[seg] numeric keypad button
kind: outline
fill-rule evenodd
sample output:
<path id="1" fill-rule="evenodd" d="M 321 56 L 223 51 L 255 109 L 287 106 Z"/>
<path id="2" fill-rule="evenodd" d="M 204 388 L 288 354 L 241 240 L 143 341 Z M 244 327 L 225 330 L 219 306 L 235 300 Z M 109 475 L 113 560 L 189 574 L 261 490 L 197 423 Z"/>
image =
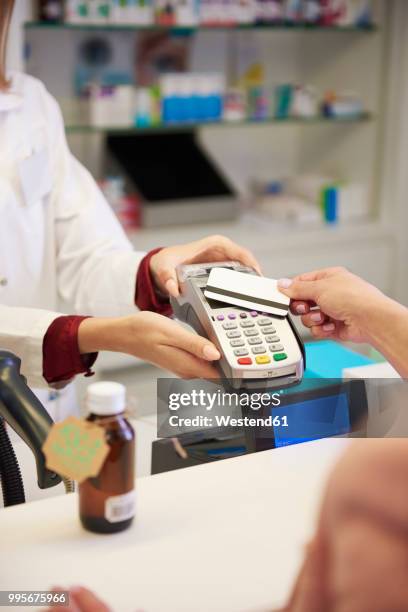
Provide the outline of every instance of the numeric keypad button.
<path id="1" fill-rule="evenodd" d="M 244 335 L 248 337 L 256 336 L 260 334 L 259 333 L 256 329 L 251 329 L 247 330 L 244 330 Z"/>
<path id="2" fill-rule="evenodd" d="M 227 331 L 226 336 L 231 339 L 233 338 L 237 338 L 241 337 L 241 332 L 238 330 L 235 330 L 231 331 Z"/>
<path id="3" fill-rule="evenodd" d="M 251 320 L 243 320 L 240 324 L 242 328 L 251 328 L 255 327 L 255 322 Z"/>
<path id="4" fill-rule="evenodd" d="M 246 348 L 239 348 L 234 350 L 234 355 L 237 356 L 243 356 L 248 355 L 248 351 L 249 352 Z"/>
<path id="5" fill-rule="evenodd" d="M 251 345 L 255 345 L 262 344 L 262 339 L 259 337 L 250 337 L 252 338 L 248 338 L 248 343 Z"/>
<path id="6" fill-rule="evenodd" d="M 279 344 L 273 344 L 269 345 L 269 350 L 272 352 L 278 352 L 283 351 L 284 348 L 283 345 L 278 343 Z"/>
<path id="7" fill-rule="evenodd" d="M 237 324 L 233 322 L 225 322 L 227 323 L 223 323 L 222 327 L 224 328 L 222 329 L 228 330 L 237 329 Z"/>
<path id="8" fill-rule="evenodd" d="M 266 348 L 263 346 L 256 346 L 252 348 L 252 353 L 255 354 L 261 354 L 266 353 Z"/>
<path id="9" fill-rule="evenodd" d="M 269 343 L 277 343 L 281 340 L 280 339 L 277 335 L 268 335 L 265 337 L 265 341 Z"/>

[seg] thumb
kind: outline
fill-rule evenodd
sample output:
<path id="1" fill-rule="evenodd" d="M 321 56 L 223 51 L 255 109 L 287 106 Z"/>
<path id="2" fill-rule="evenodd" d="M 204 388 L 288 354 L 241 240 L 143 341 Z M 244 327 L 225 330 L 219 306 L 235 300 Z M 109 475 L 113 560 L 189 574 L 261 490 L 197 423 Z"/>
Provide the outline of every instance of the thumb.
<path id="1" fill-rule="evenodd" d="M 176 298 L 179 294 L 179 289 L 176 271 L 174 267 L 167 267 L 161 269 L 157 271 L 157 276 L 160 284 L 169 295 Z"/>
<path id="2" fill-rule="evenodd" d="M 204 359 L 208 361 L 214 361 L 220 359 L 221 357 L 220 353 L 213 343 L 201 336 L 184 329 L 182 329 L 178 336 L 178 347 L 192 354 L 201 359 Z"/>
<path id="3" fill-rule="evenodd" d="M 277 281 L 278 288 L 283 294 L 289 297 L 293 300 L 313 301 L 317 302 L 318 288 L 318 281 L 295 280 L 284 278 Z"/>
<path id="4" fill-rule="evenodd" d="M 169 295 L 173 297 L 178 297 L 179 293 L 179 287 L 176 278 L 170 278 L 165 282 L 165 287 Z"/>

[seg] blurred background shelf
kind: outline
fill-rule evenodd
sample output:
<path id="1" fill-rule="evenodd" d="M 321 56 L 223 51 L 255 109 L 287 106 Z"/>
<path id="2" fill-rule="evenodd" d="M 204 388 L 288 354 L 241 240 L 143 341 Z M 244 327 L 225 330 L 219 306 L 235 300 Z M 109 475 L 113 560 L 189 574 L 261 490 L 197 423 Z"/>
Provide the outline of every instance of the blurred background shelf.
<path id="1" fill-rule="evenodd" d="M 189 131 L 200 128 L 211 127 L 230 128 L 234 128 L 242 126 L 261 127 L 267 126 L 290 125 L 305 126 L 303 125 L 348 124 L 365 123 L 371 121 L 374 116 L 368 112 L 361 115 L 353 117 L 327 117 L 321 116 L 309 118 L 295 117 L 281 119 L 277 118 L 270 118 L 266 120 L 253 120 L 249 119 L 241 121 L 190 122 L 186 123 L 159 124 L 154 126 L 138 127 L 127 126 L 123 127 L 107 126 L 96 126 L 67 123 L 66 128 L 67 133 L 88 134 L 97 134 L 104 133 L 130 135 L 154 133 L 159 133 Z"/>
<path id="2" fill-rule="evenodd" d="M 378 30 L 378 25 L 374 24 L 359 26 L 354 25 L 336 26 L 328 26 L 298 23 L 298 24 L 291 23 L 251 24 L 219 25 L 179 26 L 168 26 L 156 24 L 147 25 L 127 24 L 91 24 L 53 23 L 37 21 L 25 22 L 24 27 L 28 29 L 64 30 L 83 31 L 168 31 L 173 32 L 216 31 L 253 30 L 266 31 L 270 30 L 281 31 L 327 32 L 338 32 L 371 33 Z"/>
<path id="3" fill-rule="evenodd" d="M 128 176 L 112 157 L 112 141 L 118 136 L 115 146 L 144 168 L 148 149 L 165 143 L 169 148 L 173 137 L 192 138 L 230 185 L 238 203 L 239 219 L 222 222 L 208 216 L 208 221 L 192 224 L 198 209 L 205 211 L 205 204 L 193 204 L 173 226 L 142 229 L 131 235 L 132 243 L 139 250 L 189 241 L 211 233 L 222 233 L 254 250 L 270 276 L 287 276 L 326 265 L 345 265 L 391 294 L 395 292 L 393 270 L 397 257 L 395 235 L 390 228 L 395 210 L 383 162 L 384 148 L 387 144 L 393 115 L 388 107 L 391 55 L 398 56 L 399 52 L 393 41 L 396 23 L 408 15 L 408 2 L 374 0 L 370 26 L 330 26 L 284 23 L 227 26 L 223 24 L 197 27 L 108 23 L 45 23 L 36 21 L 35 13 L 20 3 L 27 71 L 44 82 L 62 107 L 69 146 L 73 152 L 101 184 L 109 177 Z M 88 103 L 86 84 L 103 84 L 108 89 L 118 84 L 138 88 L 157 84 L 161 93 L 160 72 L 202 75 L 216 74 L 224 77 L 226 93 L 241 88 L 249 98 L 257 86 L 267 97 L 267 111 L 261 120 L 250 119 L 161 123 L 140 128 L 136 116 L 124 115 L 121 101 L 104 116 L 93 115 Z M 341 201 L 338 223 L 312 227 L 308 219 L 285 225 L 266 213 L 267 205 L 257 209 L 263 213 L 257 217 L 252 206 L 259 184 L 274 188 L 299 177 L 323 179 L 354 191 L 354 199 Z M 361 101 L 360 114 L 339 118 L 316 115 L 331 98 Z M 312 113 L 303 105 L 288 108 L 283 120 L 281 105 L 284 87 L 289 87 L 292 96 L 300 91 L 316 100 L 317 109 Z M 156 183 L 163 185 L 166 173 L 176 176 L 162 159 Z M 252 114 L 250 103 L 241 117 Z M 142 196 L 141 215 L 143 220 L 145 202 Z"/>

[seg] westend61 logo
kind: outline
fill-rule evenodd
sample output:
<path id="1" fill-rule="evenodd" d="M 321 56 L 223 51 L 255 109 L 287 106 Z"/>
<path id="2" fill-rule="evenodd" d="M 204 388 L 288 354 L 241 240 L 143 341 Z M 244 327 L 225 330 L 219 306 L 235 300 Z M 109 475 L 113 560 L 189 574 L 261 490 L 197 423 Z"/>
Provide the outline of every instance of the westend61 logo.
<path id="1" fill-rule="evenodd" d="M 281 402 L 279 393 L 250 393 L 242 392 L 240 393 L 218 390 L 214 392 L 193 389 L 187 392 L 175 393 L 170 393 L 168 406 L 170 410 L 175 411 L 181 408 L 199 408 L 210 412 L 214 407 L 221 408 L 241 407 L 249 408 L 256 411 L 263 408 L 280 406 Z"/>

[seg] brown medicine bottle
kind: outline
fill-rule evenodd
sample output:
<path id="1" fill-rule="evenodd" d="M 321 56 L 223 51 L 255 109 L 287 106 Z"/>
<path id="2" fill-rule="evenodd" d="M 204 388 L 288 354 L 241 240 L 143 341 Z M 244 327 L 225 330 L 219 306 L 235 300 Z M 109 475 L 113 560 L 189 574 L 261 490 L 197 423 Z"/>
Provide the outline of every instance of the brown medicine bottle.
<path id="1" fill-rule="evenodd" d="M 135 511 L 135 433 L 132 427 L 125 417 L 126 396 L 125 387 L 119 383 L 111 382 L 96 382 L 87 388 L 86 402 L 89 413 L 87 420 L 104 428 L 106 441 L 110 449 L 98 476 L 86 479 L 79 486 L 80 521 L 87 530 L 100 533 L 112 533 L 124 530 L 132 524 Z"/>

